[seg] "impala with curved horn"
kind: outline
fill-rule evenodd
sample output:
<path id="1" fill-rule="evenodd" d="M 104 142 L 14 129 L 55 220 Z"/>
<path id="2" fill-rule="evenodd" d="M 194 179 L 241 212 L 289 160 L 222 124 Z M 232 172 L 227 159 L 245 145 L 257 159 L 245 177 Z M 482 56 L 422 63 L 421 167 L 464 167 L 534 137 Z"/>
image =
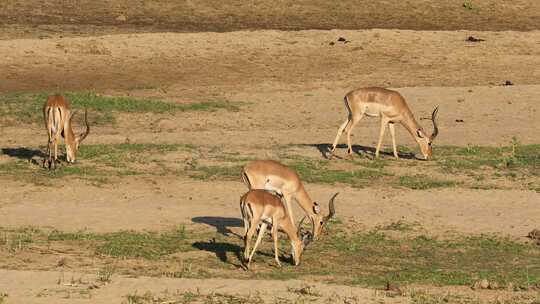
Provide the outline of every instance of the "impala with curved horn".
<path id="1" fill-rule="evenodd" d="M 75 162 L 77 153 L 81 142 L 88 136 L 90 129 L 87 117 L 87 111 L 85 108 L 85 118 L 86 131 L 77 136 L 75 134 L 72 127 L 72 118 L 76 112 L 71 112 L 69 101 L 64 97 L 58 94 L 49 96 L 43 108 L 44 119 L 48 137 L 48 144 L 47 148 L 48 154 L 48 159 L 44 159 L 43 166 L 48 161 L 49 170 L 52 167 L 56 168 L 56 163 L 58 160 L 58 145 L 61 135 L 64 139 L 66 148 L 66 159 L 70 164 Z M 54 150 L 54 160 L 53 157 L 53 148 Z"/>
<path id="2" fill-rule="evenodd" d="M 400 123 L 408 131 L 418 144 L 425 160 L 429 159 L 432 155 L 432 143 L 438 135 L 438 128 L 436 122 L 436 118 L 438 110 L 438 105 L 433 111 L 431 117 L 434 130 L 432 134 L 428 135 L 415 119 L 405 100 L 401 94 L 396 91 L 377 87 L 370 87 L 353 90 L 345 95 L 344 99 L 345 105 L 348 111 L 348 118 L 340 127 L 333 143 L 330 158 L 331 158 L 335 150 L 341 135 L 345 132 L 347 133 L 348 153 L 350 157 L 352 155 L 351 134 L 353 128 L 364 116 L 377 117 L 381 117 L 381 123 L 379 137 L 375 155 L 378 159 L 383 138 L 388 124 L 391 133 L 394 157 L 399 158 L 396 145 L 394 123 Z"/>
<path id="3" fill-rule="evenodd" d="M 242 179 L 249 189 L 263 189 L 275 191 L 284 197 L 286 206 L 291 222 L 295 223 L 290 201 L 295 200 L 308 216 L 313 226 L 313 238 L 317 239 L 326 223 L 335 215 L 334 202 L 337 193 L 333 196 L 329 202 L 329 213 L 326 217 L 320 213 L 320 209 L 317 203 L 311 200 L 298 175 L 294 170 L 276 161 L 270 160 L 257 160 L 249 163 L 243 168 Z"/>
<path id="4" fill-rule="evenodd" d="M 301 225 L 297 228 L 287 213 L 281 196 L 277 193 L 261 189 L 251 189 L 240 198 L 240 207 L 244 224 L 244 260 L 248 269 L 258 246 L 267 230 L 268 225 L 271 225 L 271 232 L 274 243 L 274 247 L 275 261 L 280 268 L 282 266 L 279 260 L 278 229 L 280 228 L 287 234 L 290 240 L 292 248 L 292 256 L 295 265 L 299 265 L 301 255 L 305 248 L 313 239 L 313 231 L 309 232 L 302 231 Z M 254 247 L 250 253 L 250 241 L 260 224 L 260 227 Z"/>

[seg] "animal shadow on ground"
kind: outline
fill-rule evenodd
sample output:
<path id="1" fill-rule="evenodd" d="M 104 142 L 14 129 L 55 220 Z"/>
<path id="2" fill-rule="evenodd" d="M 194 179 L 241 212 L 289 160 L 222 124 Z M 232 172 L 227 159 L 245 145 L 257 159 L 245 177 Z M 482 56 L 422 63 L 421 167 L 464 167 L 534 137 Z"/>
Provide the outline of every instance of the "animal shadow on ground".
<path id="1" fill-rule="evenodd" d="M 352 149 L 354 153 L 361 156 L 362 154 L 369 155 L 369 158 L 374 159 L 375 157 L 375 153 L 376 149 L 374 147 L 370 147 L 358 145 L 352 145 Z M 312 144 L 302 145 L 305 146 L 314 147 L 318 149 L 321 154 L 324 158 L 329 159 L 331 152 L 332 144 L 323 143 L 321 144 Z M 409 159 L 417 159 L 414 153 L 406 153 L 397 151 L 400 158 Z M 346 154 L 347 147 L 348 148 L 346 144 L 338 144 L 336 147 L 336 152 L 333 157 L 342 159 L 344 158 L 337 155 L 337 149 L 344 149 Z M 380 151 L 380 154 L 384 157 L 389 157 L 393 158 L 393 152 L 388 152 Z"/>
<path id="2" fill-rule="evenodd" d="M 231 234 L 241 238 L 243 237 L 239 235 L 230 230 L 229 227 L 243 227 L 243 221 L 238 218 L 217 217 L 209 216 L 203 216 L 201 217 L 196 217 L 192 218 L 192 222 L 197 223 L 202 223 L 216 228 L 217 232 L 225 236 L 229 236 Z"/>
<path id="3" fill-rule="evenodd" d="M 229 263 L 234 266 L 244 268 L 243 264 L 237 264 L 229 262 L 227 257 L 227 253 L 231 252 L 236 256 L 239 261 L 242 261 L 242 254 L 243 248 L 235 244 L 221 242 L 217 242 L 213 239 L 206 242 L 203 241 L 199 241 L 192 244 L 193 247 L 202 250 L 214 253 L 222 262 Z"/>
<path id="4" fill-rule="evenodd" d="M 206 242 L 201 241 L 193 243 L 192 246 L 197 249 L 212 252 L 224 263 L 228 263 L 234 266 L 242 269 L 247 270 L 246 266 L 243 261 L 243 248 L 235 244 L 221 242 L 217 242 L 213 239 Z M 274 257 L 273 252 L 261 251 L 259 247 L 255 255 L 257 256 Z M 227 253 L 233 253 L 240 262 L 240 264 L 233 263 L 229 261 L 227 257 Z M 282 254 L 280 254 L 280 260 L 293 264 L 292 256 L 285 256 Z M 253 237 L 251 245 L 253 246 L 255 241 Z"/>
<path id="5" fill-rule="evenodd" d="M 36 160 L 36 158 L 43 159 L 48 156 L 40 150 L 29 149 L 27 148 L 22 147 L 20 148 L 2 148 L 2 153 L 11 157 L 23 160 L 26 160 L 34 164 L 39 164 L 38 160 Z"/>

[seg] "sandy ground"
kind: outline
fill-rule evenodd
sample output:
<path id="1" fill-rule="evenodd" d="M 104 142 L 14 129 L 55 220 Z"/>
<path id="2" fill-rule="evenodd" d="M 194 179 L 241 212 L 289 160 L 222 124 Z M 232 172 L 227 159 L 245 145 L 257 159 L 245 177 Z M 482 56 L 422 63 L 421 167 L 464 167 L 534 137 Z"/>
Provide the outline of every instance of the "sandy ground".
<path id="1" fill-rule="evenodd" d="M 436 105 L 440 105 L 440 134 L 435 144 L 506 146 L 514 135 L 523 143 L 539 143 L 540 83 L 540 32 L 486 31 L 338 30 L 306 30 L 291 32 L 265 30 L 222 33 L 164 33 L 154 26 L 139 34 L 131 27 L 115 27 L 116 15 L 106 15 L 99 26 L 89 23 L 77 28 L 75 20 L 61 26 L 45 25 L 37 27 L 16 23 L 39 19 L 33 9 L 3 25 L 0 43 L 0 92 L 94 90 L 105 94 L 160 98 L 179 103 L 195 101 L 224 100 L 245 102 L 240 112 L 196 112 L 155 115 L 119 115 L 118 124 L 94 127 L 87 143 L 173 143 L 242 148 L 265 157 L 264 147 L 277 144 L 297 145 L 300 152 L 315 157 L 321 156 L 315 145 L 331 143 L 339 125 L 347 117 L 341 100 L 346 92 L 357 87 L 374 85 L 397 88 L 406 98 L 418 118 L 426 117 Z M 70 231 L 166 230 L 180 224 L 214 226 L 215 221 L 238 218 L 238 197 L 246 190 L 240 182 L 207 182 L 151 176 L 147 177 L 127 177 L 117 184 L 97 187 L 78 181 L 47 187 L 30 185 L 0 177 L 0 227 L 38 226 Z M 368 229 L 401 220 L 420 223 L 427 233 L 440 236 L 448 232 L 468 234 L 489 233 L 520 239 L 538 225 L 540 194 L 532 191 L 512 190 L 477 190 L 456 188 L 420 191 L 390 188 L 364 189 L 307 184 L 307 189 L 316 200 L 325 203 L 333 192 L 340 190 L 337 206 L 340 217 Z M 286 298 L 294 298 L 286 288 L 303 282 L 262 281 L 258 282 L 117 277 L 112 284 L 91 292 L 92 299 L 76 299 L 81 292 L 60 290 L 74 288 L 57 284 L 59 273 L 0 270 L 0 290 L 9 293 L 9 303 L 104 303 L 121 302 L 128 293 L 154 291 L 212 290 L 244 294 L 247 289 L 268 297 L 269 288 Z M 38 147 L 46 142 L 41 125 L 21 125 L 14 121 L 2 120 L 0 143 L 1 148 Z M 367 289 L 320 285 L 324 299 L 333 293 L 362 299 L 362 303 L 407 303 L 405 298 L 387 298 Z M 378 135 L 378 120 L 365 118 L 356 128 L 354 144 L 373 146 Z M 535 16 L 534 3 L 512 1 L 526 12 L 524 24 L 506 28 L 531 29 Z M 413 147 L 414 143 L 402 128 L 398 128 L 398 143 Z M 208 26 L 220 26 L 224 30 L 235 29 L 233 20 L 227 25 L 209 22 Z M 132 21 L 124 2 L 115 13 L 124 14 Z M 472 20 L 468 28 L 497 29 L 492 25 L 476 26 Z M 486 40 L 475 43 L 464 41 L 470 35 Z M 51 14 L 50 8 L 42 8 L 41 16 Z M 11 161 L 8 155 L 0 155 L 0 161 Z M 345 37 L 349 43 L 337 42 L 338 37 Z M 516 85 L 501 86 L 507 79 Z M 513 19 L 503 13 L 499 20 Z M 65 300 L 66 291 L 74 296 Z M 43 298 L 35 296 L 45 290 Z M 5 9 L 8 15 L 14 6 Z M 163 21 L 165 28 L 174 28 Z M 229 227 L 238 232 L 241 227 Z"/>
<path id="2" fill-rule="evenodd" d="M 217 225 L 212 220 L 239 218 L 238 201 L 239 195 L 247 190 L 241 182 L 199 182 L 158 178 L 157 185 L 141 179 L 127 179 L 119 185 L 97 189 L 82 182 L 63 185 L 60 189 L 23 186 L 17 183 L 4 183 L 7 190 L 0 206 L 0 215 L 3 219 L 2 226 L 9 227 L 31 226 L 50 227 L 66 231 L 85 230 L 99 232 L 107 232 L 123 230 L 169 230 L 179 224 L 190 224 Z M 450 231 L 475 234 L 492 233 L 522 238 L 537 225 L 540 210 L 537 206 L 540 195 L 532 191 L 448 189 L 427 191 L 418 191 L 398 189 L 360 189 L 315 185 L 309 185 L 308 190 L 314 199 L 325 205 L 332 193 L 340 191 L 336 206 L 339 218 L 359 223 L 368 229 L 398 221 L 417 222 L 430 234 L 443 235 Z M 231 230 L 240 234 L 243 227 L 232 225 Z M 302 214 L 299 208 L 294 214 Z"/>

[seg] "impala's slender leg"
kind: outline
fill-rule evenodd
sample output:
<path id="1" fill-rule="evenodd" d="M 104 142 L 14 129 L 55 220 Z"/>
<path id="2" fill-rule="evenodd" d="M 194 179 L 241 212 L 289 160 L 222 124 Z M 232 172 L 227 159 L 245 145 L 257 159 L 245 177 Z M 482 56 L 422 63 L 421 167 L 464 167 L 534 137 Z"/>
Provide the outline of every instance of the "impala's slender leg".
<path id="1" fill-rule="evenodd" d="M 348 117 L 346 121 L 342 124 L 338 130 L 337 134 L 333 143 L 332 146 L 330 157 L 330 159 L 335 151 L 337 145 L 342 134 L 344 133 L 345 129 L 351 121 L 352 120 Z"/>
<path id="2" fill-rule="evenodd" d="M 348 124 L 345 131 L 347 132 L 347 138 L 348 148 L 348 152 L 349 156 L 352 156 L 353 150 L 352 152 L 351 135 L 352 130 L 361 119 L 363 117 L 363 113 L 360 114 L 362 115 L 352 116 L 352 120 L 350 124 Z"/>
<path id="3" fill-rule="evenodd" d="M 52 145 L 51 136 L 49 132 L 48 135 L 47 152 L 47 157 L 44 158 L 43 163 L 44 168 L 46 163 L 48 164 L 48 168 L 50 169 L 52 158 L 52 151 L 51 147 Z"/>
<path id="4" fill-rule="evenodd" d="M 279 225 L 277 217 L 274 217 L 272 223 L 272 234 L 274 242 L 274 246 L 275 260 L 279 268 L 281 265 L 279 259 L 279 255 L 278 236 L 278 229 Z"/>
<path id="5" fill-rule="evenodd" d="M 244 260 L 247 260 L 249 255 L 250 249 L 250 243 L 253 236 L 253 235 L 257 229 L 260 221 L 260 219 L 255 220 L 257 221 L 252 220 L 251 225 L 250 225 L 248 230 L 244 237 Z"/>
<path id="6" fill-rule="evenodd" d="M 55 135 L 54 142 L 54 169 L 56 169 L 56 167 L 58 160 L 58 145 L 60 141 L 60 135 L 58 131 Z"/>
<path id="7" fill-rule="evenodd" d="M 398 155 L 396 143 L 395 136 L 395 124 L 392 122 L 389 123 L 389 128 L 392 139 L 393 148 L 394 156 L 397 159 L 399 159 L 399 155 Z"/>
<path id="8" fill-rule="evenodd" d="M 48 169 L 50 169 L 52 164 L 52 154 L 53 136 L 51 127 L 53 126 L 53 121 L 51 115 L 53 115 L 51 109 L 44 109 L 44 115 L 45 125 L 47 130 L 48 140 L 47 148 L 48 160 Z M 45 166 L 45 159 L 43 165 Z"/>
<path id="9" fill-rule="evenodd" d="M 382 142 L 386 129 L 386 127 L 388 123 L 388 119 L 385 118 L 381 118 L 381 124 L 379 137 L 378 142 L 376 149 L 375 157 L 378 158 L 379 158 L 379 154 Z"/>
<path id="10" fill-rule="evenodd" d="M 263 236 L 266 231 L 268 225 L 264 220 L 259 231 L 256 242 L 250 255 L 248 260 L 247 267 L 248 269 L 251 262 L 255 252 L 262 239 Z"/>

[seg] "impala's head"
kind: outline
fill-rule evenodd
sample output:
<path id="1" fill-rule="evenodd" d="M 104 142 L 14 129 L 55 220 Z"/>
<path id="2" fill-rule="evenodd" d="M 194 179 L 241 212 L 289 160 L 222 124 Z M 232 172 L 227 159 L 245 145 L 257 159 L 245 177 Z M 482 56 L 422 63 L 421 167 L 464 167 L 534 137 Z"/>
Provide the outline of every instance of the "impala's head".
<path id="1" fill-rule="evenodd" d="M 302 226 L 303 222 L 304 221 L 306 217 L 304 217 L 301 221 L 298 227 L 297 236 L 297 240 L 291 242 L 292 248 L 292 255 L 294 263 L 294 265 L 299 265 L 300 263 L 300 258 L 304 250 L 311 241 L 313 241 L 313 231 L 305 231 Z"/>
<path id="2" fill-rule="evenodd" d="M 329 201 L 329 212 L 327 216 L 323 216 L 320 212 L 320 208 L 316 202 L 314 202 L 313 211 L 313 215 L 309 216 L 313 224 L 313 238 L 316 240 L 321 234 L 323 229 L 326 224 L 335 214 L 334 202 L 335 198 L 339 193 L 335 193 Z"/>
<path id="3" fill-rule="evenodd" d="M 415 138 L 420 147 L 421 152 L 425 160 L 431 159 L 432 155 L 432 144 L 438 134 L 438 128 L 436 122 L 436 118 L 438 111 L 438 105 L 432 112 L 431 120 L 433 124 L 433 133 L 428 136 L 422 128 L 417 129 Z"/>
<path id="4" fill-rule="evenodd" d="M 85 114 L 84 118 L 85 120 L 86 128 L 85 132 L 84 132 L 79 135 L 75 136 L 72 130 L 72 119 L 76 111 L 71 114 L 69 118 L 69 128 L 68 133 L 71 133 L 69 138 L 66 137 L 66 158 L 69 163 L 74 163 L 81 143 L 88 135 L 90 131 L 89 124 L 87 118 L 87 111 L 85 108 Z"/>

